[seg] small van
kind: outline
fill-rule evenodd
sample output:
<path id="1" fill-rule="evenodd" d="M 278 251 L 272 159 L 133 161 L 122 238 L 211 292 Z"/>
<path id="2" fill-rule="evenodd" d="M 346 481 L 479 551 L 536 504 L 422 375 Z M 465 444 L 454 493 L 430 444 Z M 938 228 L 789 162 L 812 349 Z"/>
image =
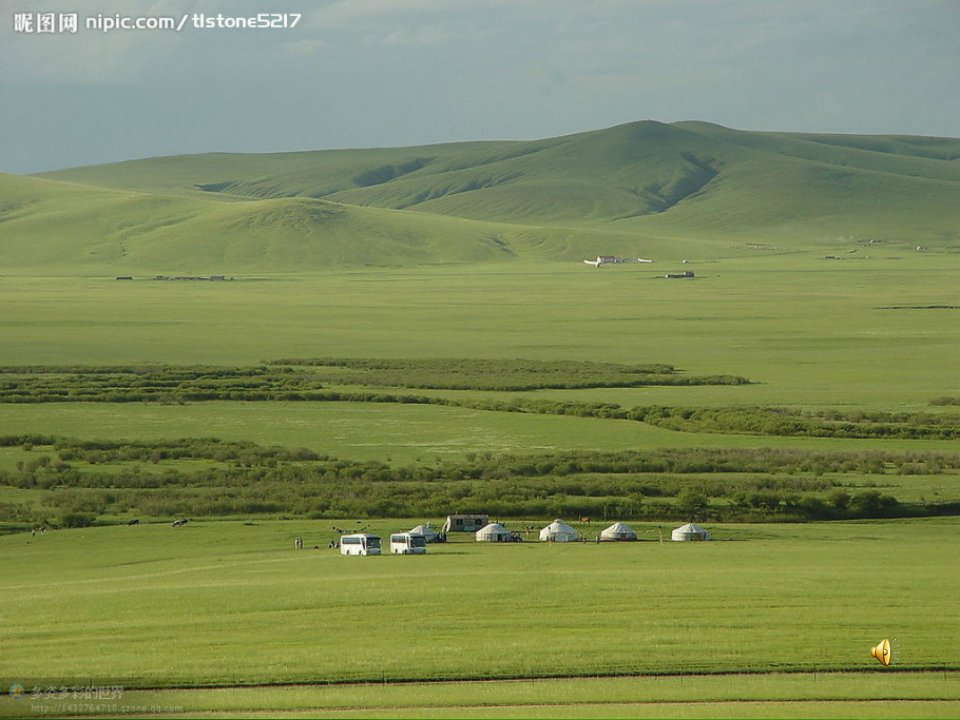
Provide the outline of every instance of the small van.
<path id="1" fill-rule="evenodd" d="M 357 555 L 364 556 L 381 554 L 381 539 L 377 536 L 364 533 L 341 535 L 340 542 L 340 549 L 341 555 Z"/>
<path id="2" fill-rule="evenodd" d="M 393 554 L 422 554 L 426 553 L 426 538 L 422 535 L 405 532 L 401 533 L 392 534 L 390 538 L 390 549 Z"/>

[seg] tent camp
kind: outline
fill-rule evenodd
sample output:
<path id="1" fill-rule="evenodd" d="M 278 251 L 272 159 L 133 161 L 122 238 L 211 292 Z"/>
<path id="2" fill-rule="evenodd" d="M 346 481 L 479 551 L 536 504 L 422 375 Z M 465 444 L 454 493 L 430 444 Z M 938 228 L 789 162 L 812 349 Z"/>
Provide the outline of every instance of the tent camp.
<path id="1" fill-rule="evenodd" d="M 427 543 L 434 543 L 440 540 L 439 534 L 431 528 L 430 524 L 421 524 L 409 531 L 409 534 L 423 536 Z"/>
<path id="2" fill-rule="evenodd" d="M 539 534 L 540 541 L 563 542 L 570 542 L 575 541 L 579 538 L 576 530 L 559 519 L 556 519 L 549 525 L 543 528 Z"/>
<path id="3" fill-rule="evenodd" d="M 490 523 L 476 532 L 476 541 L 481 542 L 511 542 L 514 534 L 498 523 Z"/>
<path id="4" fill-rule="evenodd" d="M 688 523 L 673 530 L 670 537 L 674 541 L 698 541 L 711 539 L 707 531 L 692 523 Z"/>
<path id="5" fill-rule="evenodd" d="M 636 541 L 637 537 L 636 532 L 628 526 L 621 522 L 617 522 L 603 530 L 600 535 L 600 541 Z"/>

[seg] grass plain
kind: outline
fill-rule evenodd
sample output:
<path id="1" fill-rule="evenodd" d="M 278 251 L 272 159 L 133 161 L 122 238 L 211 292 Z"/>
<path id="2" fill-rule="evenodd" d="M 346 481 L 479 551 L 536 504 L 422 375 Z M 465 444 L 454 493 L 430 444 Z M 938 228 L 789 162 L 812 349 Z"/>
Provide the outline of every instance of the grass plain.
<path id="1" fill-rule="evenodd" d="M 294 533 L 324 547 L 330 521 L 259 521 L 194 522 L 179 536 L 165 524 L 55 531 L 32 543 L 21 533 L 0 538 L 5 652 L 0 676 L 28 687 L 122 684 L 126 703 L 184 713 L 429 716 L 712 716 L 954 716 L 956 708 L 956 524 L 953 519 L 711 528 L 722 541 L 695 547 L 664 545 L 483 548 L 457 542 L 424 558 L 378 558 L 349 564 L 331 551 L 292 552 Z M 742 373 L 752 385 L 531 391 L 525 397 L 689 406 L 782 405 L 810 409 L 951 412 L 929 405 L 932 398 L 957 394 L 954 364 L 960 345 L 951 306 L 957 271 L 950 255 L 881 251 L 867 260 L 829 261 L 812 252 L 697 262 L 694 281 L 663 281 L 647 266 L 595 269 L 558 264 L 365 270 L 196 284 L 117 281 L 103 277 L 5 276 L 0 282 L 4 364 L 253 363 L 289 356 L 554 358 L 673 364 L 688 374 Z M 440 457 L 552 450 L 687 447 L 785 447 L 954 451 L 955 441 L 792 438 L 678 432 L 627 421 L 490 412 L 465 408 L 332 403 L 199 402 L 182 405 L 80 403 L 0 406 L 3 434 L 39 432 L 93 439 L 153 439 L 210 435 L 309 448 L 348 458 L 431 464 Z M 954 475 L 895 479 L 898 498 L 958 494 Z M 869 647 L 889 634 L 905 646 L 903 664 L 890 672 L 870 664 Z M 591 677 L 517 682 L 396 684 L 391 679 L 535 677 L 558 673 Z M 512 392 L 430 391 L 445 396 L 509 398 Z M 663 673 L 687 679 L 608 679 L 597 675 Z M 17 715 L 32 701 L 4 696 L 0 712 Z M 267 684 L 261 689 L 174 689 L 170 686 Z M 5 447 L 7 468 L 37 454 Z M 3 500 L 20 503 L 24 491 L 9 489 Z M 715 672 L 748 673 L 727 684 Z"/>
<path id="2" fill-rule="evenodd" d="M 934 399 L 960 396 L 956 140 L 737 132 L 701 123 L 640 123 L 595 133 L 527 143 L 473 143 L 425 148 L 253 156 L 213 155 L 156 159 L 27 178 L 0 175 L 0 366 L 253 365 L 282 358 L 486 359 L 670 364 L 687 375 L 743 375 L 751 385 L 527 390 L 416 390 L 418 394 L 474 400 L 530 399 L 677 407 L 783 407 L 808 411 L 957 414 Z M 715 544 L 660 544 L 654 524 L 638 523 L 644 542 L 622 546 L 521 544 L 495 548 L 455 541 L 420 558 L 345 559 L 328 549 L 293 552 L 294 535 L 324 549 L 339 521 L 261 518 L 195 519 L 182 529 L 159 523 L 0 535 L 0 716 L 67 714 L 5 691 L 13 682 L 46 696 L 53 687 L 122 685 L 124 703 L 174 714 L 385 716 L 956 716 L 959 698 L 956 517 L 827 523 L 712 525 Z M 159 440 L 210 436 L 312 450 L 351 460 L 429 466 L 478 454 L 767 447 L 823 451 L 957 452 L 956 440 L 823 438 L 676 431 L 632 421 L 421 405 L 323 402 L 0 403 L 0 436 L 36 433 L 92 440 Z M 960 496 L 955 473 L 845 475 L 848 486 L 878 487 L 906 501 Z M 0 487 L 0 505 L 15 506 L 77 490 Z M 884 669 L 869 657 L 869 647 L 887 635 L 898 641 L 900 665 Z M 48 451 L 0 446 L 0 471 L 12 472 Z M 657 262 L 590 269 L 579 261 L 600 254 L 641 255 Z M 227 274 L 225 281 L 153 281 L 161 274 Z M 360 521 L 381 533 L 433 518 Z M 663 274 L 686 269 L 696 277 L 669 281 Z M 76 714 L 116 715 L 82 703 Z M 184 468 L 196 461 L 176 460 L 158 466 Z"/>
<path id="3" fill-rule="evenodd" d="M 692 374 L 737 374 L 757 384 L 732 388 L 655 388 L 617 393 L 652 396 L 670 404 L 694 394 L 768 404 L 845 405 L 892 409 L 925 406 L 930 400 L 956 390 L 952 366 L 958 344 L 955 297 L 958 270 L 951 254 L 880 251 L 867 260 L 829 261 L 817 253 L 694 262 L 697 278 L 672 282 L 656 276 L 671 268 L 639 265 L 594 270 L 575 263 L 350 271 L 216 283 L 116 281 L 109 277 L 3 277 L 0 283 L 4 364 L 114 364 L 152 362 L 223 364 L 250 364 L 283 357 L 449 357 L 596 360 L 629 363 L 666 363 Z"/>
<path id="4" fill-rule="evenodd" d="M 702 676 L 676 676 L 393 684 L 370 683 L 361 685 L 134 691 L 124 691 L 112 705 L 128 714 L 187 714 L 192 717 L 269 717 L 280 713 L 293 717 L 595 717 L 683 718 L 776 717 L 830 718 L 863 716 L 886 718 L 950 717 L 955 707 L 957 673 L 921 674 L 903 672 L 881 675 L 835 673 Z M 7 703 L 0 696 L 0 716 L 11 716 L 22 701 Z M 45 698 L 33 703 L 39 707 L 56 707 L 56 702 Z"/>
<path id="5" fill-rule="evenodd" d="M 460 538 L 421 557 L 344 558 L 325 546 L 334 535 L 331 522 L 195 522 L 177 530 L 163 524 L 47 532 L 44 536 L 8 535 L 0 539 L 4 565 L 4 648 L 0 676 L 23 683 L 27 692 L 78 685 L 171 689 L 154 695 L 153 705 L 182 706 L 187 714 L 216 707 L 215 696 L 172 691 L 178 687 L 385 682 L 570 677 L 568 686 L 543 687 L 522 701 L 510 693 L 470 702 L 471 693 L 431 685 L 383 691 L 362 685 L 327 690 L 302 688 L 300 701 L 331 709 L 351 698 L 348 709 L 366 715 L 383 703 L 387 713 L 413 702 L 412 714 L 459 703 L 495 711 L 551 699 L 539 712 L 549 715 L 596 701 L 737 700 L 785 701 L 804 682 L 811 699 L 926 698 L 940 717 L 959 699 L 955 656 L 958 579 L 955 545 L 943 540 L 957 534 L 955 518 L 917 521 L 716 526 L 714 543 L 660 544 L 653 524 L 637 527 L 643 542 L 621 545 L 527 543 L 488 547 Z M 608 695 L 580 678 L 637 674 L 694 675 L 735 671 L 746 674 L 734 685 L 696 677 L 687 695 L 673 680 L 616 681 Z M 221 709 L 283 708 L 293 688 L 234 696 Z M 896 638 L 899 666 L 882 669 L 869 655 L 869 648 L 887 634 Z M 382 535 L 408 525 L 398 520 L 369 522 L 369 529 Z M 302 535 L 309 550 L 293 551 L 295 535 Z M 4 698 L 5 712 L 28 700 Z"/>

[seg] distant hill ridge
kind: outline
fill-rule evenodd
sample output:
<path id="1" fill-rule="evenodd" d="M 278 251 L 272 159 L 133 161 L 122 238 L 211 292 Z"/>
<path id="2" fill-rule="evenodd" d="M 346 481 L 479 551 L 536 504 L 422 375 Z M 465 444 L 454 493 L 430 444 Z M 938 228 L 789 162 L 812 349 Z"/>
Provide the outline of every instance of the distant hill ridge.
<path id="1" fill-rule="evenodd" d="M 955 248 L 960 242 L 960 139 L 901 136 L 828 135 L 739 131 L 704 122 L 663 123 L 644 121 L 544 140 L 467 142 L 404 148 L 341 150 L 269 154 L 209 154 L 156 158 L 72 169 L 30 177 L 0 176 L 0 260 L 18 267 L 74 264 L 189 272 L 279 271 L 338 265 L 399 265 L 508 259 L 574 259 L 599 254 L 658 254 L 673 257 L 729 247 L 731 240 L 771 242 L 798 249 L 837 242 L 839 238 Z M 43 244 L 25 252 L 19 241 Z"/>

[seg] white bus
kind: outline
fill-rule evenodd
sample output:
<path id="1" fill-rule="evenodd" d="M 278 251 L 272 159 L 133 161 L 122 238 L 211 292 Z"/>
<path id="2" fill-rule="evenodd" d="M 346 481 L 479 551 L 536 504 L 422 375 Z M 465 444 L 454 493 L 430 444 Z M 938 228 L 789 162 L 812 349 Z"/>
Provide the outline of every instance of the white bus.
<path id="1" fill-rule="evenodd" d="M 381 539 L 377 536 L 364 533 L 344 535 L 340 537 L 340 549 L 341 555 L 377 555 L 381 554 Z"/>
<path id="2" fill-rule="evenodd" d="M 422 554 L 426 553 L 426 538 L 422 535 L 405 532 L 401 533 L 392 534 L 390 538 L 390 549 L 393 554 Z"/>

